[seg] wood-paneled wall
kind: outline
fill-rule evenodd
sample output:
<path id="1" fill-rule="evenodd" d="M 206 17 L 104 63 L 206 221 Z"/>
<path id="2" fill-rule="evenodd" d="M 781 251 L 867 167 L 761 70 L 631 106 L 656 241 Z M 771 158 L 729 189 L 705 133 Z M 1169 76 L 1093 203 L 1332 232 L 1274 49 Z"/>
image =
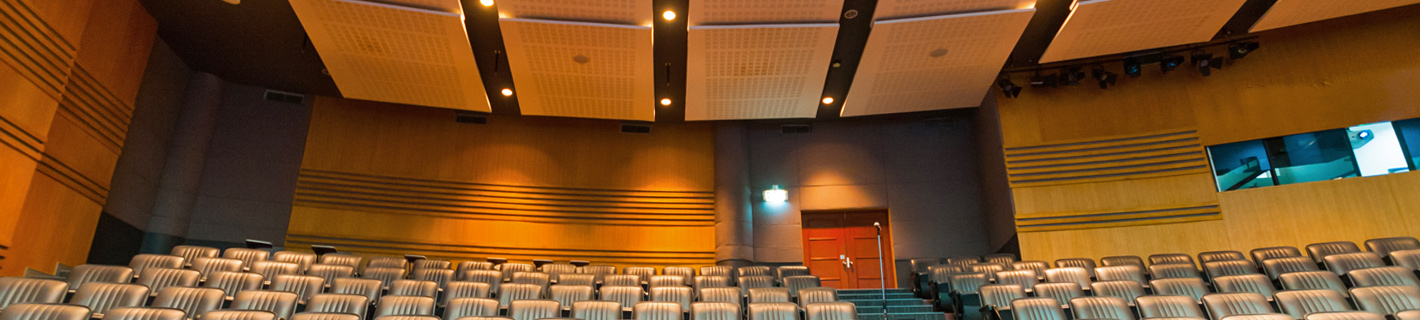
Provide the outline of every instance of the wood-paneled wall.
<path id="1" fill-rule="evenodd" d="M 84 263 L 132 113 L 137 90 L 156 32 L 157 25 L 136 0 L 0 0 L 0 34 L 9 41 L 1 42 L 0 97 L 0 143 L 6 147 L 0 149 L 0 247 L 5 258 L 0 265 L 0 275 L 20 275 L 26 267 L 52 272 L 56 262 L 74 265 Z"/>
<path id="2" fill-rule="evenodd" d="M 1185 67 L 1161 76 L 1156 66 L 1147 67 L 1143 78 L 1125 78 L 1106 91 L 1090 86 L 1028 90 L 1017 99 L 998 97 L 1003 140 L 1022 253 L 1025 259 L 1051 260 L 1060 258 L 1181 252 L 1191 254 L 1213 250 L 1249 250 L 1257 247 L 1398 236 L 1420 234 L 1400 221 L 1416 220 L 1420 202 L 1404 196 L 1420 190 L 1420 173 L 1318 182 L 1218 193 L 1206 164 L 1204 146 L 1352 126 L 1359 124 L 1420 117 L 1420 61 L 1412 54 L 1420 50 L 1420 7 L 1411 7 L 1260 33 L 1261 49 L 1206 78 Z"/>
<path id="3" fill-rule="evenodd" d="M 461 260 L 501 257 L 524 261 L 532 259 L 583 260 L 620 265 L 708 265 L 714 263 L 713 128 L 707 124 L 655 125 L 653 134 L 621 134 L 615 121 L 528 117 L 491 116 L 487 125 L 455 123 L 453 113 L 446 110 L 324 97 L 316 98 L 287 239 L 288 248 L 327 243 L 361 254 L 419 254 Z"/>

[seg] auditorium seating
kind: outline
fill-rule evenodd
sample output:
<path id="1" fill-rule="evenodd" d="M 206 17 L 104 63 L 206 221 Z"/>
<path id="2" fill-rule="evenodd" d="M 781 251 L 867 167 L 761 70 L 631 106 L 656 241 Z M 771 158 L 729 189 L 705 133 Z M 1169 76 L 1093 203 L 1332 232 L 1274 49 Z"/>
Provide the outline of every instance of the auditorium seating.
<path id="1" fill-rule="evenodd" d="M 17 304 L 9 306 L 0 312 L 0 320 L 82 320 L 89 319 L 91 314 L 90 310 L 86 307 L 74 305 L 44 304 L 26 304 Z"/>
<path id="2" fill-rule="evenodd" d="M 1343 294 L 1329 290 L 1290 290 L 1276 293 L 1275 300 L 1281 312 L 1285 313 L 1296 319 L 1301 319 L 1309 314 L 1324 312 L 1340 312 L 1353 310 Z"/>
<path id="3" fill-rule="evenodd" d="M 29 304 L 60 303 L 64 299 L 68 284 L 64 282 L 55 280 L 27 278 L 0 278 L 0 310 L 14 304 Z"/>
<path id="4" fill-rule="evenodd" d="M 135 307 L 114 308 L 105 313 L 102 319 L 107 320 L 185 320 L 185 312 L 175 309 Z"/>

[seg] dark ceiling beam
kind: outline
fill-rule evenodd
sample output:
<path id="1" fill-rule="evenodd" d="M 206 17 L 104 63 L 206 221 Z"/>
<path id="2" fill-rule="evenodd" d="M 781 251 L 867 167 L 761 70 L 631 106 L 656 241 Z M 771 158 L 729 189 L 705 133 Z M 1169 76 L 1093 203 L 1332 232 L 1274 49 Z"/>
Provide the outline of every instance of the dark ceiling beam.
<path id="1" fill-rule="evenodd" d="M 689 0 L 652 0 L 653 16 L 655 83 L 655 122 L 660 123 L 685 122 L 686 79 L 687 69 Z M 676 13 L 676 18 L 668 21 L 662 18 L 662 13 L 669 10 Z M 663 106 L 658 102 L 664 98 L 672 99 L 670 106 Z"/>
<path id="2" fill-rule="evenodd" d="M 465 16 L 466 32 L 488 97 L 494 114 L 503 115 L 520 115 L 521 111 L 517 101 L 518 91 L 514 86 L 512 73 L 509 66 L 499 23 L 496 0 L 493 6 L 483 6 L 479 0 L 460 0 Z M 511 88 L 515 94 L 507 98 L 500 93 L 503 88 Z"/>
<path id="3" fill-rule="evenodd" d="M 820 97 L 831 97 L 835 100 L 830 104 L 819 103 L 816 119 L 825 120 L 836 119 L 840 117 L 843 105 L 859 64 L 871 31 L 874 12 L 877 4 L 877 0 L 844 0 L 844 8 L 840 11 L 837 41 L 834 48 L 831 63 L 836 63 L 837 67 L 830 66 L 825 83 L 825 87 Z"/>

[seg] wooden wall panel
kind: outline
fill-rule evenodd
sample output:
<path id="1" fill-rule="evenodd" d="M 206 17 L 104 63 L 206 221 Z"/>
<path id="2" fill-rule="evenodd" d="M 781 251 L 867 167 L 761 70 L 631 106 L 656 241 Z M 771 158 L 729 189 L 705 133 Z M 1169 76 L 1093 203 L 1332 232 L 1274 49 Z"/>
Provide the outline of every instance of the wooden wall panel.
<path id="1" fill-rule="evenodd" d="M 1410 196 L 1396 191 L 1390 181 L 1398 177 L 1380 176 L 1315 182 L 1233 191 L 1220 193 L 1219 200 L 1223 207 L 1228 231 L 1232 236 L 1232 248 L 1243 250 L 1260 247 L 1284 245 L 1301 246 L 1312 243 L 1347 240 L 1359 243 L 1367 239 L 1411 235 L 1398 204 L 1398 199 Z M 1407 182 L 1417 181 L 1407 176 Z M 1407 173 L 1400 175 L 1411 176 L 1416 174 Z"/>
<path id="2" fill-rule="evenodd" d="M 316 97 L 286 245 L 331 244 L 362 254 L 415 253 L 454 259 L 480 259 L 491 256 L 522 260 L 541 258 L 586 260 L 623 265 L 701 265 L 714 263 L 713 128 L 707 124 L 656 125 L 650 135 L 620 133 L 615 121 L 527 117 L 490 117 L 488 125 L 457 124 L 449 111 L 376 102 Z"/>
<path id="3" fill-rule="evenodd" d="M 19 276 L 25 267 L 53 273 L 56 262 L 72 266 L 82 264 L 86 261 L 102 205 L 47 175 L 36 174 L 29 188 L 14 243 L 4 262 L 3 273 L 8 276 Z"/>
<path id="4" fill-rule="evenodd" d="M 94 2 L 91 16 L 83 35 L 83 39 L 76 56 L 76 63 L 82 66 L 86 74 L 118 100 L 126 104 L 130 113 L 132 104 L 137 95 L 138 87 L 156 36 L 157 23 L 136 0 L 102 0 Z"/>
<path id="5" fill-rule="evenodd" d="M 1046 232 L 1023 232 L 1018 235 L 1023 259 L 1050 261 L 1066 258 L 1089 258 L 1097 260 L 1101 257 L 1119 255 L 1137 255 L 1143 257 L 1158 253 L 1184 253 L 1192 255 L 1202 252 L 1229 248 L 1229 235 L 1224 221 L 1220 220 L 1110 228 L 1069 230 Z"/>
<path id="6" fill-rule="evenodd" d="M 119 2 L 110 0 L 2 0 L 10 7 L 28 7 L 27 11 L 31 12 L 60 38 L 76 47 L 83 35 L 95 2 Z"/>

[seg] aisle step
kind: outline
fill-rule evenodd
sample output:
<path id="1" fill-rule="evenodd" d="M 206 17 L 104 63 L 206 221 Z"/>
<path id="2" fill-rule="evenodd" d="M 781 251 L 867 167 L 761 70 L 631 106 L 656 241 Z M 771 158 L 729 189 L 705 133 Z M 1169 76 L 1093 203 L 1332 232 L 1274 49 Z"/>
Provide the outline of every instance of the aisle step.
<path id="1" fill-rule="evenodd" d="M 921 299 L 911 298 L 913 299 L 888 299 L 886 302 L 888 306 L 902 306 L 925 305 L 930 305 L 930 304 Z M 857 300 L 849 301 L 860 307 L 869 306 L 882 306 L 885 301 L 878 299 L 873 300 Z"/>
<path id="2" fill-rule="evenodd" d="M 925 312 L 921 313 L 893 313 L 888 315 L 889 320 L 947 320 L 947 315 L 943 313 L 933 312 Z M 858 320 L 883 320 L 882 314 L 878 313 L 874 314 L 860 314 L 858 316 Z"/>
<path id="3" fill-rule="evenodd" d="M 929 313 L 934 311 L 934 307 L 930 305 L 906 305 L 902 306 L 888 306 L 888 312 L 892 314 L 903 313 Z M 861 306 L 861 305 L 856 308 L 858 314 L 882 314 L 882 307 L 876 306 Z M 859 305 L 856 302 L 855 305 Z"/>
<path id="4" fill-rule="evenodd" d="M 882 290 L 878 289 L 840 289 L 838 291 L 840 295 L 853 294 L 880 294 Z M 887 289 L 886 292 L 890 294 L 903 292 L 911 294 L 913 292 L 909 289 Z"/>
<path id="5" fill-rule="evenodd" d="M 844 293 L 840 292 L 839 296 L 839 300 L 882 300 L 883 294 L 876 292 L 870 294 L 856 293 Z M 886 295 L 888 299 L 899 299 L 914 298 L 913 294 L 909 292 L 888 292 Z"/>

